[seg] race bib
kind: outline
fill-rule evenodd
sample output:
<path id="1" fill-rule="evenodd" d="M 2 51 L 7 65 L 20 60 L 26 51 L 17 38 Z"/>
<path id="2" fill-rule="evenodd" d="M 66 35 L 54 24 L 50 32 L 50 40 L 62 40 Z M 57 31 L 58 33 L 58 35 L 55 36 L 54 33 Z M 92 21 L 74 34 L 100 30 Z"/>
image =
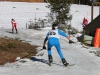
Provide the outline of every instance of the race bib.
<path id="1" fill-rule="evenodd" d="M 49 38 L 52 37 L 60 38 L 59 37 L 58 30 L 51 30 L 49 33 Z"/>

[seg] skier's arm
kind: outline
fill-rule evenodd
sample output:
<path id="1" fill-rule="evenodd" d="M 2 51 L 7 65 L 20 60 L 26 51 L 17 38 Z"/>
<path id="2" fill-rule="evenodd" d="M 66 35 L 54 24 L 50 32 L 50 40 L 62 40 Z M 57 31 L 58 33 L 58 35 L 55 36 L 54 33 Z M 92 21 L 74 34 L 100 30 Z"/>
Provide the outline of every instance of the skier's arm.
<path id="1" fill-rule="evenodd" d="M 69 40 L 69 44 L 74 43 L 70 38 L 71 37 L 67 36 L 65 37 Z"/>
<path id="2" fill-rule="evenodd" d="M 66 38 L 69 40 L 70 40 L 70 38 L 67 34 Z"/>
<path id="3" fill-rule="evenodd" d="M 43 45 L 44 47 L 46 43 L 46 39 L 45 41 L 44 39 Z"/>
<path id="4" fill-rule="evenodd" d="M 45 46 L 48 39 L 48 34 L 47 34 L 44 40 L 43 45 L 43 49 L 46 49 L 46 46 Z"/>
<path id="5" fill-rule="evenodd" d="M 45 46 L 46 43 L 48 39 L 48 34 L 47 34 L 44 40 L 43 46 Z"/>
<path id="6" fill-rule="evenodd" d="M 59 30 L 58 29 L 58 33 L 63 36 L 67 38 L 69 41 L 69 43 L 74 43 L 67 34 L 66 35 L 63 31 Z"/>
<path id="7" fill-rule="evenodd" d="M 69 41 L 70 39 L 70 37 L 62 31 L 60 30 L 58 30 L 58 32 L 60 35 L 66 37 Z"/>
<path id="8" fill-rule="evenodd" d="M 12 26 L 13 24 L 13 22 L 11 21 Z"/>

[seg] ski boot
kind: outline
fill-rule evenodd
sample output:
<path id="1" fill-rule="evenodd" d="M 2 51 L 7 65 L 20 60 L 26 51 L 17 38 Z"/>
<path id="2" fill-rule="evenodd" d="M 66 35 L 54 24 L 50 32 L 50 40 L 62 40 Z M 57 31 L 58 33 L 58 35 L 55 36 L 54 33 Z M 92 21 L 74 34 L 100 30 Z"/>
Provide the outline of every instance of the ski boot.
<path id="1" fill-rule="evenodd" d="M 49 65 L 50 67 L 53 61 L 52 55 L 48 55 L 49 63 Z"/>
<path id="2" fill-rule="evenodd" d="M 15 33 L 18 34 L 18 32 Z"/>
<path id="3" fill-rule="evenodd" d="M 63 65 L 67 67 L 69 63 L 68 64 L 64 58 L 62 60 Z"/>

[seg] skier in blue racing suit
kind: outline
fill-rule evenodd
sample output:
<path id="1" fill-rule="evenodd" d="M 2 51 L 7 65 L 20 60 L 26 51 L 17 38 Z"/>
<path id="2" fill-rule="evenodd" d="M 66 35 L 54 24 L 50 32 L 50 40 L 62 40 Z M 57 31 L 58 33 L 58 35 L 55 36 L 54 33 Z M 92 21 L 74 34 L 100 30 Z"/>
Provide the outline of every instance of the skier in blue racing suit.
<path id="1" fill-rule="evenodd" d="M 48 45 L 47 43 L 48 51 L 48 55 L 49 63 L 52 63 L 53 61 L 51 49 L 54 45 L 57 50 L 58 54 L 59 54 L 63 64 L 66 66 L 70 63 L 67 63 L 63 55 L 60 47 L 60 43 L 59 40 L 60 36 L 58 35 L 61 35 L 65 37 L 69 40 L 69 43 L 74 43 L 72 40 L 71 41 L 69 36 L 66 35 L 68 34 L 66 34 L 62 31 L 57 28 L 57 24 L 53 24 L 52 26 L 52 30 L 50 30 L 47 34 L 43 44 L 43 49 L 46 49 L 46 46 L 45 45 L 48 39 Z"/>

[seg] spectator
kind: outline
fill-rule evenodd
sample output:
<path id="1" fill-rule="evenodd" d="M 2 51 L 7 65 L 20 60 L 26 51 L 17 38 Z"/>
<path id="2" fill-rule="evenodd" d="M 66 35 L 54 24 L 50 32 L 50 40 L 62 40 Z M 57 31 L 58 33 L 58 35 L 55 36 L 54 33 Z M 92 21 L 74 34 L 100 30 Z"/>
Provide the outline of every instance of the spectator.
<path id="1" fill-rule="evenodd" d="M 14 19 L 11 19 L 12 29 L 12 33 L 14 33 L 14 28 L 16 31 L 16 33 L 18 33 L 17 28 L 17 24 Z"/>

